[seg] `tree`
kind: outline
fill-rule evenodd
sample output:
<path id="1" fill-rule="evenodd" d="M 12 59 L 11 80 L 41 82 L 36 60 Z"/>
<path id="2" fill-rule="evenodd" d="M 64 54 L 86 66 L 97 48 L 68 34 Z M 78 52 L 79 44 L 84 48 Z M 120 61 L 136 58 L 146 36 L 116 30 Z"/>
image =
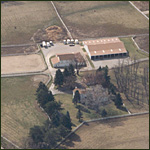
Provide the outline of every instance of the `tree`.
<path id="1" fill-rule="evenodd" d="M 48 89 L 46 85 L 42 82 L 40 82 L 36 91 L 37 94 L 41 89 L 48 92 Z"/>
<path id="2" fill-rule="evenodd" d="M 78 90 L 76 90 L 75 93 L 74 97 L 73 100 L 74 98 L 73 102 L 77 103 L 75 104 L 80 103 L 80 94 Z"/>
<path id="3" fill-rule="evenodd" d="M 29 134 L 33 141 L 33 142 L 37 144 L 37 143 L 42 142 L 43 142 L 43 138 L 44 136 L 40 126 L 35 126 L 32 128 L 30 128 L 30 130 Z"/>
<path id="4" fill-rule="evenodd" d="M 80 110 L 79 108 L 76 116 L 77 120 L 78 118 L 80 123 L 81 121 L 82 115 L 83 115 L 81 111 Z"/>
<path id="5" fill-rule="evenodd" d="M 63 75 L 60 69 L 59 68 L 56 72 L 56 73 L 54 81 L 55 86 L 57 86 L 61 87 L 63 85 L 64 79 Z"/>
<path id="6" fill-rule="evenodd" d="M 69 130 L 65 127 L 62 125 L 61 124 L 58 128 L 59 133 L 63 138 L 71 131 Z"/>
<path id="7" fill-rule="evenodd" d="M 71 130 L 72 129 L 72 125 L 70 115 L 68 111 L 67 111 L 66 115 L 62 115 L 61 120 L 62 125 L 68 129 Z"/>
<path id="8" fill-rule="evenodd" d="M 55 101 L 50 101 L 52 102 L 48 102 L 45 106 L 45 110 L 48 114 L 49 115 L 51 116 L 55 111 L 55 110 L 59 110 L 58 111 L 62 109 L 61 106 L 61 104 Z"/>
<path id="9" fill-rule="evenodd" d="M 101 65 L 97 70 L 98 71 L 102 71 Z"/>
<path id="10" fill-rule="evenodd" d="M 101 112 L 102 117 L 106 117 L 107 115 L 107 113 L 105 109 L 103 109 L 102 114 Z"/>
<path id="11" fill-rule="evenodd" d="M 60 114 L 56 109 L 51 116 L 52 125 L 55 127 L 58 127 L 60 124 Z"/>
<path id="12" fill-rule="evenodd" d="M 68 68 L 68 70 L 71 76 L 75 76 L 75 73 L 74 68 L 72 64 L 70 64 Z"/>
<path id="13" fill-rule="evenodd" d="M 120 97 L 120 93 L 119 93 L 116 95 L 115 104 L 117 107 L 118 108 L 123 105 L 121 95 Z"/>
<path id="14" fill-rule="evenodd" d="M 36 98 L 38 102 L 40 105 L 40 106 L 44 107 L 47 102 L 54 101 L 54 97 L 51 91 L 48 91 L 44 89 L 39 89 L 41 90 L 38 90 L 37 94 L 36 92 L 37 97 Z"/>
<path id="15" fill-rule="evenodd" d="M 66 69 L 65 67 L 63 74 L 64 78 L 70 76 L 70 74 L 67 67 Z"/>
<path id="16" fill-rule="evenodd" d="M 63 85 L 65 88 L 73 90 L 75 88 L 76 82 L 75 84 L 76 78 L 75 76 L 67 76 L 69 77 L 65 77 L 65 80 Z"/>

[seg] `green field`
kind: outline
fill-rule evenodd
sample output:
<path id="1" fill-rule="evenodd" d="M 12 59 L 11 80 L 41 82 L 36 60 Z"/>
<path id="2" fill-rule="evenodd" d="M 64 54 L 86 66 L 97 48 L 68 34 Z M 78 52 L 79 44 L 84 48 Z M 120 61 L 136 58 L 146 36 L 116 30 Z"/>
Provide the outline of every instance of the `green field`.
<path id="1" fill-rule="evenodd" d="M 35 76 L 28 76 L 24 77 L 19 77 L 5 78 L 1 78 L 1 134 L 8 139 L 16 144 L 21 147 L 25 138 L 28 136 L 29 129 L 35 125 L 42 125 L 42 123 L 48 118 L 41 111 L 36 103 L 36 99 L 35 94 L 37 87 L 38 83 L 36 81 L 32 81 Z"/>
<path id="2" fill-rule="evenodd" d="M 145 53 L 140 51 L 139 49 L 138 51 L 138 49 L 134 43 L 131 38 L 120 38 L 121 42 L 122 40 L 124 44 L 126 49 L 129 53 L 130 58 L 133 59 L 134 59 L 135 56 L 138 60 L 139 59 L 149 57 L 148 54 Z"/>
<path id="3" fill-rule="evenodd" d="M 44 28 L 52 25 L 56 25 L 60 26 L 61 24 L 52 6 L 50 1 L 35 1 L 37 2 L 31 1 L 18 1 L 20 2 L 14 1 L 16 2 L 10 2 L 1 4 L 1 43 L 4 44 L 23 44 L 32 42 L 34 41 L 30 40 L 33 35 L 38 29 L 42 29 Z"/>
<path id="4" fill-rule="evenodd" d="M 149 21 L 132 6 L 129 2 L 125 1 L 72 1 L 68 2 L 55 1 L 54 3 L 60 14 L 62 18 L 72 34 L 74 38 L 84 39 L 85 38 L 93 38 L 106 37 L 124 35 L 136 34 L 149 33 Z"/>
<path id="5" fill-rule="evenodd" d="M 72 95 L 70 94 L 57 94 L 59 95 L 55 95 L 55 99 L 58 101 L 62 102 L 63 103 L 62 106 L 64 108 L 63 112 L 69 111 L 71 119 L 72 119 L 72 123 L 77 126 L 77 125 L 81 124 L 80 123 L 76 117 L 77 112 L 78 110 L 72 102 Z M 117 109 L 113 102 L 110 102 L 110 104 L 103 106 L 100 107 L 100 111 L 101 111 L 105 108 L 108 114 L 108 116 L 112 116 L 117 115 L 126 114 L 127 112 Z M 81 105 L 86 108 L 91 112 L 89 113 L 87 113 L 82 111 L 83 115 L 83 120 L 85 120 L 83 121 L 97 118 L 101 118 L 101 115 L 96 113 L 94 110 L 89 109 L 85 106 L 81 104 L 78 105 Z M 73 129 L 75 127 L 74 125 Z"/>

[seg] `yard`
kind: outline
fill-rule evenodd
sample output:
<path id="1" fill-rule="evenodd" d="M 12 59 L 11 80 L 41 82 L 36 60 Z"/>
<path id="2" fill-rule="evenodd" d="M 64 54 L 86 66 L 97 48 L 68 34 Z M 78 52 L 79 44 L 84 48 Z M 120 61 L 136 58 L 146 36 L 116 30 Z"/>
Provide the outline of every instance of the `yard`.
<path id="1" fill-rule="evenodd" d="M 62 102 L 63 103 L 62 106 L 64 108 L 63 112 L 69 111 L 71 119 L 72 119 L 72 123 L 76 126 L 72 127 L 74 128 L 80 124 L 80 123 L 76 117 L 77 112 L 78 110 L 72 102 L 72 94 L 57 94 L 59 95 L 55 95 L 55 99 L 58 101 Z M 100 111 L 102 111 L 105 107 L 106 112 L 107 110 L 108 116 L 112 116 L 117 115 L 126 114 L 127 112 L 117 109 L 113 102 L 110 103 L 110 104 L 103 106 L 100 107 Z M 83 116 L 83 118 L 82 119 L 86 121 L 87 120 L 98 118 L 101 118 L 101 115 L 97 113 L 93 110 L 89 109 L 85 106 L 81 104 L 78 105 L 80 105 L 87 109 L 87 110 L 91 112 L 87 113 L 89 112 L 83 112 L 82 110 Z"/>
<path id="2" fill-rule="evenodd" d="M 28 135 L 29 131 L 29 129 L 35 125 L 42 125 L 43 122 L 47 119 L 46 115 L 41 112 L 41 110 L 38 106 L 35 99 L 36 99 L 35 93 L 37 88 L 38 84 L 40 81 L 47 82 L 48 78 L 49 77 L 41 75 L 37 75 L 35 76 L 18 77 L 6 78 L 1 78 L 1 135 L 7 138 L 11 141 L 17 145 L 21 147 L 25 139 Z"/>
<path id="3" fill-rule="evenodd" d="M 32 1 L 18 1 L 20 2 L 14 1 L 16 2 L 6 2 L 1 4 L 1 36 L 2 34 L 1 42 L 3 45 L 10 44 L 20 44 L 33 43 L 33 40 L 31 39 L 33 35 L 38 29 L 42 29 L 49 26 L 54 25 L 62 26 L 51 4 L 51 2 L 41 1 L 36 2 Z"/>
<path id="4" fill-rule="evenodd" d="M 87 123 L 85 124 L 81 127 L 73 134 L 67 138 L 67 140 L 60 145 L 59 149 L 65 148 L 63 149 L 149 149 L 149 114 L 144 114 L 146 115 L 140 115 L 121 118 L 119 118 L 103 120 L 95 122 Z"/>
<path id="5" fill-rule="evenodd" d="M 66 1 L 66 2 L 55 1 L 54 3 L 60 14 L 62 18 L 72 34 L 74 38 L 84 39 L 87 38 L 112 37 L 111 36 L 127 35 L 136 34 L 149 33 L 149 21 L 132 6 L 129 2 L 117 1 L 106 1 L 108 2 L 100 1 L 85 1 L 87 2 L 82 1 L 70 2 Z"/>

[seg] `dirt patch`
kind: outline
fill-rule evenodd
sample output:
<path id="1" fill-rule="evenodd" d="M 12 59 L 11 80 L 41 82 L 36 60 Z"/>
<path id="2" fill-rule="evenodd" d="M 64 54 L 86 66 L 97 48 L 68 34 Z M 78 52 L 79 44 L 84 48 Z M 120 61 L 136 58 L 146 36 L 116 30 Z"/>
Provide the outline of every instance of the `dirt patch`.
<path id="1" fill-rule="evenodd" d="M 149 52 L 149 36 L 139 36 L 134 39 L 137 44 L 139 47 L 139 48 L 144 50 L 148 52 Z"/>
<path id="2" fill-rule="evenodd" d="M 28 72 L 41 71 L 45 69 L 46 67 L 45 63 L 42 56 L 37 54 L 32 54 L 34 55 L 29 55 L 15 56 L 1 57 L 1 74 L 19 73 Z"/>
<path id="3" fill-rule="evenodd" d="M 142 11 L 150 10 L 149 9 L 149 1 L 132 1 L 133 4 Z"/>
<path id="4" fill-rule="evenodd" d="M 3 55 L 10 54 L 23 53 L 27 54 L 25 53 L 29 53 L 37 51 L 38 49 L 36 45 L 31 45 L 33 46 L 23 46 L 9 47 L 1 47 L 1 54 Z"/>
<path id="5" fill-rule="evenodd" d="M 122 118 L 111 119 L 99 121 L 97 122 L 93 122 L 85 124 L 67 139 L 59 148 L 59 149 L 63 148 L 70 149 L 148 149 L 149 147 L 149 114 L 145 114 L 147 115 L 141 115 Z"/>
<path id="6" fill-rule="evenodd" d="M 67 36 L 68 38 L 67 33 L 65 29 L 55 25 L 53 26 L 51 26 L 45 29 L 38 29 L 37 31 L 33 36 L 33 37 L 36 42 L 49 41 L 59 41 L 67 38 Z"/>

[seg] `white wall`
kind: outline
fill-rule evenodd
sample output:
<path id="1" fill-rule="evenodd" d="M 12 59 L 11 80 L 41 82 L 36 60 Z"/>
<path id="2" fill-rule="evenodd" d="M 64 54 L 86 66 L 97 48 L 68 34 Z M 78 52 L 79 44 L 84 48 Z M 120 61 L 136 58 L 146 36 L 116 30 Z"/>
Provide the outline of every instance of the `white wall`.
<path id="1" fill-rule="evenodd" d="M 91 54 L 90 53 L 87 45 L 84 45 L 84 47 L 90 58 L 91 60 Z"/>

